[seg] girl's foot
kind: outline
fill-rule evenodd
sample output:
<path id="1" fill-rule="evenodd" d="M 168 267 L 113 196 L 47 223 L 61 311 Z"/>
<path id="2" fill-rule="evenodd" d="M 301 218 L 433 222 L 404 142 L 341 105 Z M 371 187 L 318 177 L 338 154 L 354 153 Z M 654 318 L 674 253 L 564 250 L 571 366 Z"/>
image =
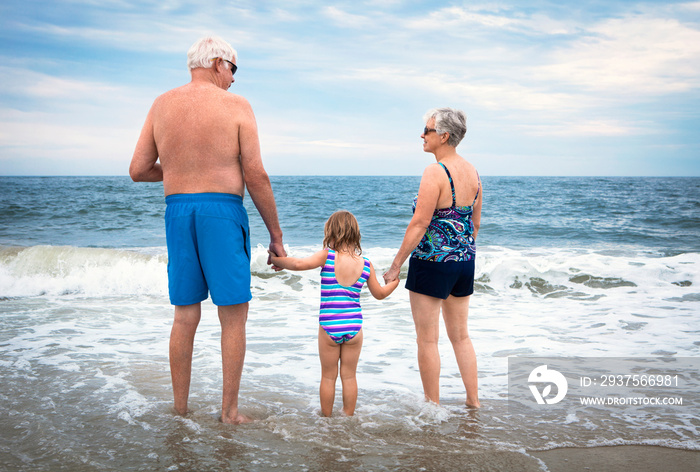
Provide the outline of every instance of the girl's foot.
<path id="1" fill-rule="evenodd" d="M 241 424 L 250 423 L 254 421 L 254 419 L 247 416 L 241 414 L 237 414 L 235 417 L 231 418 L 224 418 L 222 415 L 221 422 L 227 424 Z"/>

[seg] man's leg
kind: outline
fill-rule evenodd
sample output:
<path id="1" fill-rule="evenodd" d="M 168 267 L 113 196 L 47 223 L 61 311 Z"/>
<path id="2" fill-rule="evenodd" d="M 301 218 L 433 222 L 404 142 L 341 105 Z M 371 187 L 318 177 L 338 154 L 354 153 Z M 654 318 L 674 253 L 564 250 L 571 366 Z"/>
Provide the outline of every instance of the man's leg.
<path id="1" fill-rule="evenodd" d="M 169 349 L 171 374 L 174 397 L 174 408 L 178 414 L 183 415 L 187 414 L 187 407 L 191 375 L 191 368 L 195 333 L 201 317 L 201 303 L 183 306 L 176 306 L 174 320 L 171 332 Z"/>
<path id="2" fill-rule="evenodd" d="M 239 305 L 218 306 L 219 317 L 222 329 L 221 341 L 222 355 L 223 377 L 222 422 L 235 424 L 252 421 L 238 412 L 238 398 L 241 378 L 246 348 L 246 333 L 245 328 L 248 310 L 248 303 L 238 304 Z"/>

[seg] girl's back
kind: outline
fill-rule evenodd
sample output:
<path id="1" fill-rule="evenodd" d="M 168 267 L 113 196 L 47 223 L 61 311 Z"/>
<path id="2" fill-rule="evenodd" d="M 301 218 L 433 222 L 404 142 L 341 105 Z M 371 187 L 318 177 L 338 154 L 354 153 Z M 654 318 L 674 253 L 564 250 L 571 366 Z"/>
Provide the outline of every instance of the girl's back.
<path id="1" fill-rule="evenodd" d="M 335 260 L 335 273 L 336 279 L 340 285 L 347 286 L 351 286 L 359 279 L 362 274 L 364 266 L 364 259 L 360 256 L 345 250 L 336 251 Z"/>

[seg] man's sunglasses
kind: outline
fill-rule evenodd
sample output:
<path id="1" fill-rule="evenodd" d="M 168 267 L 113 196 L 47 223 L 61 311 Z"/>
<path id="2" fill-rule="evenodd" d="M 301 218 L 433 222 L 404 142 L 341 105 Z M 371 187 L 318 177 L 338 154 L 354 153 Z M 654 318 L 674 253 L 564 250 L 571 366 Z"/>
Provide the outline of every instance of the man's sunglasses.
<path id="1" fill-rule="evenodd" d="M 232 75 L 236 75 L 235 74 L 237 70 L 237 65 L 228 60 L 222 58 L 221 59 L 229 63 L 231 67 Z M 211 59 L 211 61 L 214 61 L 221 58 L 216 58 Z"/>

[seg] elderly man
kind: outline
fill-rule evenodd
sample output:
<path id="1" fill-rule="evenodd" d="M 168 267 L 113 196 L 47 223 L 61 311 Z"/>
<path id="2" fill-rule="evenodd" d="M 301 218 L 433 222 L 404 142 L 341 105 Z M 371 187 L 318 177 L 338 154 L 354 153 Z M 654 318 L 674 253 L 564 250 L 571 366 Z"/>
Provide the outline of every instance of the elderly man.
<path id="1" fill-rule="evenodd" d="M 246 187 L 270 234 L 270 252 L 285 255 L 275 202 L 269 179 L 262 162 L 256 123 L 251 106 L 243 97 L 226 92 L 234 81 L 237 57 L 235 50 L 219 37 L 206 37 L 197 41 L 188 52 L 188 67 L 191 73 L 191 82 L 160 95 L 154 102 L 147 116 L 130 165 L 130 176 L 135 181 L 163 181 L 166 203 L 165 217 L 170 301 L 176 307 L 170 340 L 170 361 L 175 410 L 182 415 L 187 413 L 194 336 L 201 316 L 201 303 L 210 294 L 218 312 L 222 333 L 223 395 L 221 420 L 226 423 L 238 423 L 250 420 L 238 412 L 238 396 L 246 345 L 245 326 L 250 298 L 250 245 L 248 219 L 242 200 Z"/>

